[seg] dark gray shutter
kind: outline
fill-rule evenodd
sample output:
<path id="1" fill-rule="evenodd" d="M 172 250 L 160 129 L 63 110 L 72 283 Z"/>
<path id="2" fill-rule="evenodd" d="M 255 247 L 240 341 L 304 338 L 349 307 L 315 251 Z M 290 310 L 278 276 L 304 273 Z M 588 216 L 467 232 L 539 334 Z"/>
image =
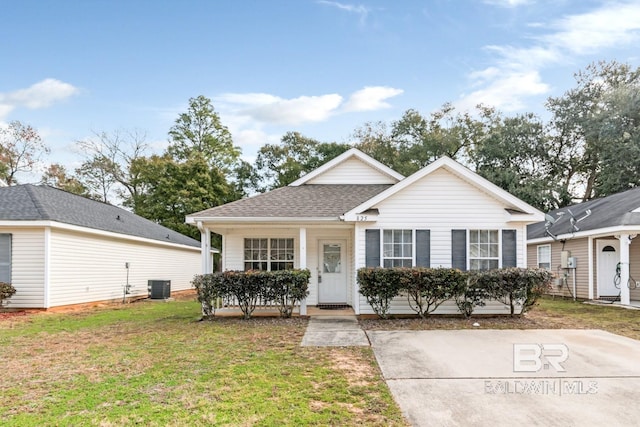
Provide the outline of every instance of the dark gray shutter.
<path id="1" fill-rule="evenodd" d="M 430 267 L 430 230 L 416 230 L 416 267 Z"/>
<path id="2" fill-rule="evenodd" d="M 517 243 L 516 230 L 502 230 L 502 267 L 504 268 L 517 266 Z"/>
<path id="3" fill-rule="evenodd" d="M 467 271 L 467 230 L 452 230 L 451 257 L 452 255 L 452 267 L 463 271 Z"/>
<path id="4" fill-rule="evenodd" d="M 0 282 L 11 283 L 11 266 L 12 244 L 12 234 L 0 234 Z"/>
<path id="5" fill-rule="evenodd" d="M 365 232 L 365 257 L 366 267 L 380 267 L 380 230 L 374 229 L 366 229 Z"/>

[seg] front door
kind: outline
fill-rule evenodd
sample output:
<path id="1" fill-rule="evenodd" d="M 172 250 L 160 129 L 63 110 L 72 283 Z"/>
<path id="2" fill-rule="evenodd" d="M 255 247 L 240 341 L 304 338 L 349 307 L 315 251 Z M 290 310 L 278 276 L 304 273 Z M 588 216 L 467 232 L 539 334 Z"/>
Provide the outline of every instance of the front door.
<path id="1" fill-rule="evenodd" d="M 620 294 L 619 283 L 617 288 L 615 283 L 616 271 L 616 267 L 620 260 L 619 251 L 619 240 L 605 240 L 601 239 L 597 241 L 597 258 L 598 292 L 598 296 L 616 296 Z"/>
<path id="2" fill-rule="evenodd" d="M 319 271 L 318 280 L 319 304 L 334 304 L 336 303 L 347 304 L 347 276 L 345 258 L 346 241 L 319 241 Z"/>

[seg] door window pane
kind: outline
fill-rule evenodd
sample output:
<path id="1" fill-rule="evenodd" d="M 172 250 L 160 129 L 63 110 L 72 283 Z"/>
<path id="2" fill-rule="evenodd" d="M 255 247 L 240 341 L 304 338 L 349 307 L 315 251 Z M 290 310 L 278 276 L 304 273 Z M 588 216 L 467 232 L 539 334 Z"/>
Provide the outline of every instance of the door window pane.
<path id="1" fill-rule="evenodd" d="M 341 273 L 341 244 L 323 244 L 323 273 Z"/>

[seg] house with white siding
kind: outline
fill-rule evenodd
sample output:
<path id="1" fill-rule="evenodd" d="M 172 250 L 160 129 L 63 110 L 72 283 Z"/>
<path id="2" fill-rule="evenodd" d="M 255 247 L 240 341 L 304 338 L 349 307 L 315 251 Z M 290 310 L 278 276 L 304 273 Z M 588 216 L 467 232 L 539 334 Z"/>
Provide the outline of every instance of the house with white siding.
<path id="1" fill-rule="evenodd" d="M 8 308 L 48 308 L 87 303 L 121 300 L 125 297 L 125 286 L 130 285 L 126 298 L 148 296 L 148 280 L 170 280 L 171 292 L 190 289 L 193 276 L 201 271 L 200 242 L 115 206 L 88 199 L 51 187 L 28 185 L 0 187 L 0 282 L 11 283 L 18 291 L 9 301 Z"/>
<path id="2" fill-rule="evenodd" d="M 618 302 L 624 305 L 638 305 L 640 300 L 640 241 L 637 237 L 640 232 L 640 187 L 604 197 L 558 209 L 549 213 L 546 220 L 528 226 L 528 266 L 550 269 L 556 277 L 551 290 L 551 294 L 582 299 Z"/>
<path id="3" fill-rule="evenodd" d="M 351 149 L 285 187 L 189 215 L 186 220 L 201 229 L 203 254 L 210 250 L 210 231 L 222 235 L 221 261 L 223 270 L 275 270 L 291 268 L 307 268 L 311 271 L 310 292 L 305 305 L 320 306 L 350 305 L 356 314 L 372 314 L 372 309 L 358 291 L 357 270 L 362 267 L 416 266 L 458 268 L 463 270 L 496 268 L 512 266 L 526 267 L 526 226 L 545 218 L 542 213 L 449 158 L 443 157 L 407 178 L 356 149 Z M 412 313 L 405 297 L 393 300 L 392 313 Z M 478 308 L 479 313 L 507 313 L 509 309 L 497 302 Z M 437 313 L 457 313 L 454 303 L 439 306 Z M 203 257 L 203 272 L 211 272 L 213 266 Z"/>

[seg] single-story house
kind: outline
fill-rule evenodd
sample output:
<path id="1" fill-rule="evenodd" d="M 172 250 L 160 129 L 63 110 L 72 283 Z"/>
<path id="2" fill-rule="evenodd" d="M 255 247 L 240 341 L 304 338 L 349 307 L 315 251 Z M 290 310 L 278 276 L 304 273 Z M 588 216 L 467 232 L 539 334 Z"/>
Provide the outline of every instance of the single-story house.
<path id="1" fill-rule="evenodd" d="M 527 265 L 526 253 L 526 225 L 544 219 L 544 214 L 449 158 L 443 157 L 410 176 L 405 177 L 358 150 L 351 149 L 289 185 L 272 191 L 188 215 L 185 221 L 198 226 L 202 233 L 203 251 L 209 250 L 207 239 L 211 231 L 222 235 L 221 261 L 223 270 L 308 268 L 312 272 L 307 305 L 350 305 L 358 315 L 373 313 L 365 298 L 359 294 L 356 276 L 358 268 L 369 266 L 421 266 L 459 268 L 465 270 Z M 405 297 L 393 300 L 392 313 L 412 313 Z M 485 313 L 506 313 L 507 308 L 496 302 L 478 309 Z M 439 313 L 457 313 L 456 304 L 445 304 L 439 308 Z M 211 272 L 211 265 L 204 264 L 203 272 Z"/>
<path id="2" fill-rule="evenodd" d="M 591 300 L 598 299 L 618 300 L 625 305 L 629 305 L 632 300 L 640 300 L 640 275 L 640 239 L 635 239 L 640 232 L 640 188 L 634 188 L 620 193 L 555 210 L 548 214 L 547 220 L 533 224 L 528 227 L 528 254 L 529 266 L 537 266 L 550 269 L 556 276 L 552 293 L 565 296 Z"/>
<path id="3" fill-rule="evenodd" d="M 28 185 L 0 187 L 0 281 L 11 283 L 18 291 L 9 301 L 9 308 L 47 308 L 103 301 L 123 300 L 126 285 L 130 287 L 129 297 L 147 296 L 148 280 L 170 280 L 170 292 L 190 289 L 193 276 L 200 273 L 201 263 L 200 242 L 115 206 L 81 197 L 52 187 Z"/>

